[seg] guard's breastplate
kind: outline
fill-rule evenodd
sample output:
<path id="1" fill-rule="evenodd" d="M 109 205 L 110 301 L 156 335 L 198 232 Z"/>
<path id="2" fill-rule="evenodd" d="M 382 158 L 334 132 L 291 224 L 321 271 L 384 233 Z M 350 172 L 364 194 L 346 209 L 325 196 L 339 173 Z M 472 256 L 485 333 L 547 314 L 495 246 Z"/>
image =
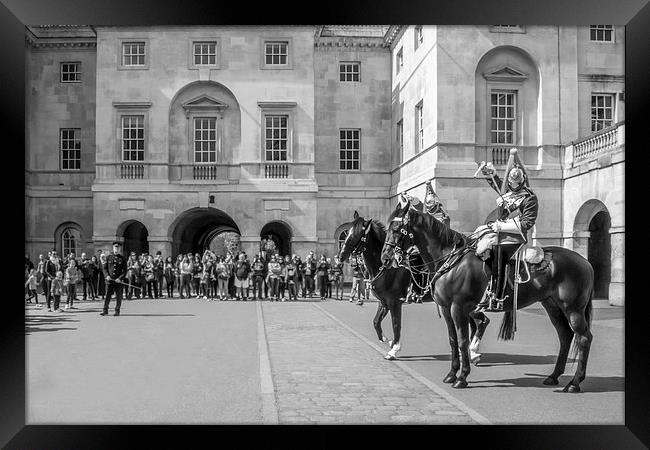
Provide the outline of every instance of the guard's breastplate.
<path id="1" fill-rule="evenodd" d="M 502 195 L 504 200 L 503 207 L 505 209 L 510 213 L 517 212 L 522 203 L 530 194 L 526 191 L 522 189 L 521 191 L 517 192 L 509 191 Z"/>

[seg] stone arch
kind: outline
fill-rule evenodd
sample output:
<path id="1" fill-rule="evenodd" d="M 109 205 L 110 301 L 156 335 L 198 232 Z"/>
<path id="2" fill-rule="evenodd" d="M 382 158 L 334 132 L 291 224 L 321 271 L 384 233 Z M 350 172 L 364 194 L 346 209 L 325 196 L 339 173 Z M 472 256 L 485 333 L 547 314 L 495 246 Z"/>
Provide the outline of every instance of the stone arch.
<path id="1" fill-rule="evenodd" d="M 514 141 L 503 146 L 535 146 L 541 143 L 538 138 L 541 134 L 541 98 L 539 94 L 541 85 L 541 73 L 538 64 L 527 51 L 515 46 L 498 46 L 485 53 L 478 62 L 475 73 L 475 138 L 478 145 L 492 146 L 491 131 L 491 91 L 508 92 L 516 92 L 516 97 Z M 498 163 L 500 159 L 507 158 L 507 151 L 499 151 L 496 156 L 497 160 L 492 162 Z M 489 149 L 487 156 L 480 155 L 480 159 L 492 159 L 492 153 Z"/>
<path id="2" fill-rule="evenodd" d="M 116 236 L 122 238 L 123 242 L 123 254 L 128 256 L 131 252 L 135 252 L 138 255 L 149 252 L 149 244 L 148 239 L 149 233 L 147 227 L 142 222 L 132 219 L 120 223 L 116 231 Z"/>
<path id="3" fill-rule="evenodd" d="M 270 234 L 277 247 L 277 251 L 281 256 L 292 255 L 292 245 L 293 231 L 291 226 L 287 222 L 280 220 L 273 220 L 266 223 L 262 228 L 260 232 L 260 239 L 267 238 Z"/>
<path id="4" fill-rule="evenodd" d="M 187 210 L 180 214 L 170 225 L 168 229 L 168 236 L 172 244 L 172 255 L 174 259 L 180 253 L 201 253 L 210 246 L 211 241 L 220 233 L 225 232 L 233 232 L 241 236 L 240 228 L 228 214 L 221 210 L 214 208 L 209 208 L 195 207 Z"/>
<path id="5" fill-rule="evenodd" d="M 231 90 L 222 84 L 214 81 L 195 81 L 184 86 L 175 94 L 170 103 L 169 110 L 169 163 L 173 169 L 170 178 L 175 179 L 180 178 L 183 174 L 179 166 L 194 164 L 193 134 L 194 124 L 193 119 L 199 117 L 214 117 L 216 121 L 217 157 L 215 163 L 220 164 L 232 163 L 235 156 L 239 154 L 241 143 L 241 111 L 239 103 Z"/>
<path id="6" fill-rule="evenodd" d="M 336 252 L 333 254 L 337 254 L 340 251 L 342 244 L 346 237 L 353 222 L 345 222 L 337 227 L 334 236 L 335 243 L 336 247 Z"/>
<path id="7" fill-rule="evenodd" d="M 74 252 L 77 257 L 85 247 L 84 232 L 83 227 L 76 222 L 72 221 L 66 221 L 57 226 L 54 232 L 54 240 L 55 244 L 54 248 L 61 257 L 65 257 L 67 252 L 71 247 L 65 245 L 64 238 L 64 234 L 68 239 L 72 239 L 74 243 Z"/>
<path id="8" fill-rule="evenodd" d="M 594 270 L 594 296 L 598 298 L 609 298 L 609 288 L 612 276 L 612 246 L 610 233 L 611 223 L 611 217 L 608 209 L 604 203 L 597 199 L 590 199 L 583 204 L 578 211 L 574 220 L 573 239 L 573 249 L 588 259 Z"/>

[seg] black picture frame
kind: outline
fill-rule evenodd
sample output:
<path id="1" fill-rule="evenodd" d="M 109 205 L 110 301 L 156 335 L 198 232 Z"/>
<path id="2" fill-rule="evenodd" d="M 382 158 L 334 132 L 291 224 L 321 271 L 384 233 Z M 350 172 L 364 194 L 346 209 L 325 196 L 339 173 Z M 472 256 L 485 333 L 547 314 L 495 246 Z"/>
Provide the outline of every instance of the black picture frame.
<path id="1" fill-rule="evenodd" d="M 286 8 L 270 8 L 245 2 L 224 3 L 204 0 L 79 1 L 69 0 L 3 0 L 0 10 L 0 31 L 3 61 L 0 65 L 0 112 L 6 151 L 20 161 L 25 144 L 24 127 L 25 71 L 25 25 L 62 24 L 124 25 L 274 24 L 321 23 L 344 24 L 369 23 L 482 24 L 493 23 L 548 24 L 578 24 L 609 23 L 626 26 L 626 142 L 631 151 L 626 154 L 626 208 L 632 220 L 626 222 L 627 242 L 632 243 L 626 268 L 625 367 L 625 426 L 549 426 L 471 426 L 460 429 L 456 426 L 404 426 L 400 428 L 344 427 L 348 431 L 380 438 L 393 437 L 403 445 L 475 445 L 481 448 L 573 449 L 620 448 L 628 449 L 645 448 L 650 444 L 648 393 L 649 376 L 641 367 L 648 367 L 645 303 L 643 295 L 632 295 L 643 282 L 643 274 L 635 273 L 646 264 L 634 264 L 635 254 L 647 253 L 639 227 L 645 225 L 645 190 L 642 158 L 647 151 L 642 139 L 649 102 L 650 8 L 648 1 L 584 0 L 565 1 L 479 0 L 391 2 L 384 0 L 332 3 L 285 3 Z M 12 290 L 1 297 L 4 305 L 0 367 L 0 403 L 2 411 L 0 422 L 0 445 L 15 449 L 60 448 L 127 448 L 133 446 L 136 439 L 145 439 L 147 448 L 160 444 L 164 448 L 205 438 L 211 446 L 224 444 L 230 436 L 239 444 L 247 443 L 252 436 L 241 426 L 25 426 L 25 334 L 24 305 L 20 302 L 15 280 L 11 277 L 3 284 Z M 263 433 L 268 440 L 263 444 L 290 442 L 312 446 L 314 442 L 300 438 L 304 432 L 321 434 L 317 447 L 345 444 L 350 439 L 316 426 L 286 427 L 256 427 L 255 433 Z M 16 224 L 7 219 L 24 209 L 19 171 L 15 169 L 4 172 L 4 197 L 12 201 L 5 204 L 5 238 L 11 244 L 6 253 L 12 259 L 21 254 L 19 240 L 11 237 Z M 14 273 L 15 265 L 7 261 L 7 273 Z"/>

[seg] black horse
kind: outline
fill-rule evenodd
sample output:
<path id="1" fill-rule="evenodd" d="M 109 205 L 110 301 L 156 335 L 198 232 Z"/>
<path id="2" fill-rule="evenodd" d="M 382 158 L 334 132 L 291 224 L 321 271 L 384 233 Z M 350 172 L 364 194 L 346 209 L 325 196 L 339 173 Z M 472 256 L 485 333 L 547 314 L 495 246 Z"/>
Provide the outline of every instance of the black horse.
<path id="1" fill-rule="evenodd" d="M 585 379 L 587 362 L 592 339 L 591 326 L 593 286 L 593 269 L 588 261 L 577 253 L 561 247 L 544 247 L 544 251 L 551 254 L 552 258 L 544 270 L 532 270 L 529 282 L 519 285 L 517 309 L 541 302 L 557 332 L 560 343 L 560 347 L 554 370 L 544 381 L 544 385 L 557 385 L 559 376 L 564 372 L 570 346 L 574 336 L 578 360 L 577 369 L 573 378 L 565 388 L 563 392 L 580 392 L 580 383 Z M 467 387 L 467 377 L 470 373 L 467 323 L 471 324 L 470 315 L 486 289 L 490 269 L 473 251 L 465 252 L 451 269 L 440 276 L 434 284 L 434 299 L 441 308 L 447 324 L 452 357 L 451 370 L 444 379 L 444 383 L 453 383 L 454 389 Z M 395 255 L 412 245 L 416 245 L 430 272 L 435 272 L 453 249 L 463 249 L 467 244 L 467 238 L 432 218 L 412 208 L 409 201 L 397 206 L 389 218 L 389 227 L 381 260 L 388 264 Z M 513 305 L 506 303 L 504 316 L 499 335 L 501 339 L 513 339 Z M 463 364 L 459 360 L 459 347 Z M 461 372 L 457 379 L 456 374 L 460 368 Z"/>
<path id="2" fill-rule="evenodd" d="M 378 309 L 373 321 L 374 328 L 380 341 L 387 342 L 391 349 L 384 358 L 390 360 L 396 359 L 396 353 L 400 350 L 402 299 L 407 296 L 411 278 L 411 272 L 405 267 L 392 268 L 382 266 L 381 259 L 381 254 L 386 236 L 385 226 L 376 220 L 370 219 L 366 220 L 355 211 L 353 221 L 344 243 L 339 252 L 338 256 L 341 262 L 345 262 L 351 254 L 362 255 L 372 281 L 372 289 L 374 294 L 378 299 Z M 470 323 L 472 330 L 473 344 L 471 349 L 472 353 L 472 361 L 476 363 L 480 360 L 479 346 L 481 338 L 489 322 L 488 318 L 482 313 L 478 313 Z M 383 334 L 381 323 L 390 310 L 393 330 L 393 340 L 389 342 Z M 422 298 L 423 302 L 431 302 L 433 299 L 430 292 L 426 292 Z"/>

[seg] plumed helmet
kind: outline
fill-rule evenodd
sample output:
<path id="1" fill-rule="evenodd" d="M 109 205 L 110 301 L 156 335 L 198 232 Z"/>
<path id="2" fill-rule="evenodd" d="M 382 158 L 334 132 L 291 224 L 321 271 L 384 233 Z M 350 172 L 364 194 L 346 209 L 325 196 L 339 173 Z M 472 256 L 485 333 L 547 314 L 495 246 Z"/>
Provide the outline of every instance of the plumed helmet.
<path id="1" fill-rule="evenodd" d="M 516 166 L 511 169 L 508 175 L 508 181 L 514 183 L 520 184 L 524 182 L 524 174 L 523 170 L 519 167 Z"/>

